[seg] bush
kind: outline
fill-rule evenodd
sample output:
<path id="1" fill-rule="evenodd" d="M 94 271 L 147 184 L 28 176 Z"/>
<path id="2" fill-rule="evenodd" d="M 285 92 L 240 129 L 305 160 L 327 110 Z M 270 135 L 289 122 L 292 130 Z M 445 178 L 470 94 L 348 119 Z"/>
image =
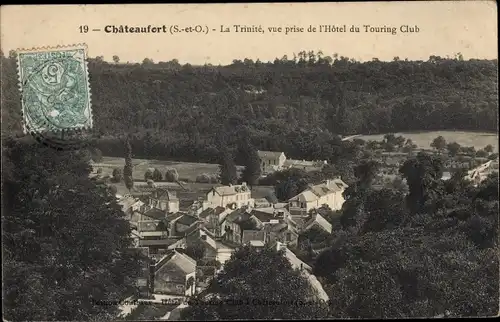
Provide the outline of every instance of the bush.
<path id="1" fill-rule="evenodd" d="M 123 178 L 123 173 L 122 169 L 118 168 L 115 168 L 112 173 L 112 181 L 116 183 L 120 182 Z"/>
<path id="2" fill-rule="evenodd" d="M 165 174 L 165 181 L 170 182 L 176 182 L 179 180 L 179 176 L 177 170 L 175 169 L 168 169 Z"/>
<path id="3" fill-rule="evenodd" d="M 483 158 L 488 157 L 489 153 L 487 151 L 483 150 L 478 150 L 476 153 L 476 157 L 481 157 Z"/>
<path id="4" fill-rule="evenodd" d="M 195 182 L 200 183 L 210 183 L 215 184 L 219 182 L 219 180 L 216 174 L 210 174 L 205 173 L 198 175 Z"/>
<path id="5" fill-rule="evenodd" d="M 152 179 L 157 182 L 160 181 L 162 181 L 163 177 L 161 171 L 156 168 L 155 168 L 152 175 Z"/>
<path id="6" fill-rule="evenodd" d="M 103 158 L 101 150 L 97 148 L 95 148 L 90 151 L 91 156 L 91 160 L 92 160 L 97 163 L 102 161 Z"/>
<path id="7" fill-rule="evenodd" d="M 144 177 L 144 178 L 147 182 L 149 179 L 153 179 L 153 171 L 155 170 L 151 169 L 149 169 L 145 172 Z"/>
<path id="8" fill-rule="evenodd" d="M 115 195 L 117 194 L 117 187 L 113 185 L 109 185 L 108 188 L 108 192 L 109 190 L 110 194 Z"/>
<path id="9" fill-rule="evenodd" d="M 214 183 L 213 184 L 219 183 L 219 179 L 217 174 L 209 174 L 208 176 L 210 180 L 209 184 L 210 183 Z"/>
<path id="10" fill-rule="evenodd" d="M 209 175 L 205 173 L 198 175 L 196 178 L 196 182 L 199 183 L 211 183 L 211 179 L 210 175 Z"/>

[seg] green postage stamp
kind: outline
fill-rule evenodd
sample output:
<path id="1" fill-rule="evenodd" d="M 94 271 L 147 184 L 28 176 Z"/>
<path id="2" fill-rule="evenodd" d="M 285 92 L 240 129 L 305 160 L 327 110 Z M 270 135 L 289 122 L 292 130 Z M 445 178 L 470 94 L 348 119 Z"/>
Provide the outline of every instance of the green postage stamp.
<path id="1" fill-rule="evenodd" d="M 92 127 L 91 97 L 86 58 L 86 45 L 81 45 L 50 48 L 37 48 L 30 50 L 17 50 L 19 79 L 22 101 L 22 108 L 25 133 L 57 132 L 67 130 L 88 129 Z"/>

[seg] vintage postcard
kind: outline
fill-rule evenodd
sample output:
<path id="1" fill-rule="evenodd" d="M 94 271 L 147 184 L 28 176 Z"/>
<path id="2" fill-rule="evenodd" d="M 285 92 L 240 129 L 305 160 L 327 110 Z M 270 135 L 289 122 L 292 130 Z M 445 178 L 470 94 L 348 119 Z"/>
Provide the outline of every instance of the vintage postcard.
<path id="1" fill-rule="evenodd" d="M 67 5 L 11 5 L 0 7 L 1 60 L 3 319 L 7 321 L 238 320 L 493 317 L 499 312 L 498 79 L 497 3 L 490 1 L 394 1 L 384 2 Z"/>

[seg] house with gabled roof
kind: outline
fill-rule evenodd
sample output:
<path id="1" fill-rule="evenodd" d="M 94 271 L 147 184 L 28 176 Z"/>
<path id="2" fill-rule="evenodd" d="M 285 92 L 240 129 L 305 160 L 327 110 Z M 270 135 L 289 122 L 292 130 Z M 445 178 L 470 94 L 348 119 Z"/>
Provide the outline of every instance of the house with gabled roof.
<path id="1" fill-rule="evenodd" d="M 146 217 L 151 218 L 149 219 L 160 221 L 166 218 L 166 212 L 163 210 L 156 208 L 150 208 L 143 212 L 143 216 Z"/>
<path id="2" fill-rule="evenodd" d="M 176 236 L 177 234 L 175 224 L 177 220 L 186 214 L 187 213 L 180 212 L 176 212 L 178 213 L 170 213 L 166 214 L 165 218 L 163 221 L 170 236 Z"/>
<path id="3" fill-rule="evenodd" d="M 328 205 L 333 210 L 337 210 L 341 209 L 344 202 L 343 192 L 348 187 L 346 183 L 342 181 L 340 177 L 325 181 L 320 184 L 310 186 L 299 194 L 288 200 L 289 210 L 292 215 L 304 215 L 308 214 L 310 210 L 319 208 L 324 205 Z"/>
<path id="4" fill-rule="evenodd" d="M 130 195 L 128 195 L 121 197 L 117 202 L 121 207 L 123 212 L 127 215 L 127 219 L 129 219 L 133 212 L 139 210 L 143 207 L 144 203 Z"/>
<path id="5" fill-rule="evenodd" d="M 201 198 L 193 201 L 193 200 L 181 200 L 180 204 L 180 208 L 188 213 L 188 214 L 198 216 L 205 210 L 209 207 L 209 205 L 208 201 L 203 199 L 203 197 Z M 185 207 L 181 204 L 185 201 Z"/>
<path id="6" fill-rule="evenodd" d="M 139 233 L 143 232 L 156 231 L 159 224 L 159 221 L 155 220 L 145 220 L 137 223 L 137 230 Z"/>
<path id="7" fill-rule="evenodd" d="M 276 214 L 274 209 L 270 208 L 272 209 L 265 209 L 269 211 L 265 211 L 265 210 L 261 208 L 259 209 L 252 209 L 250 212 L 251 215 L 255 217 L 258 221 L 260 227 L 263 227 L 263 225 L 273 223 L 277 223 L 279 219 Z"/>
<path id="8" fill-rule="evenodd" d="M 296 223 L 292 219 L 289 213 L 286 209 L 276 209 L 271 207 L 269 208 L 252 209 L 250 213 L 256 220 L 258 229 L 263 231 L 265 237 L 264 241 L 267 243 L 275 241 L 279 241 L 284 242 L 290 245 L 296 245 L 299 235 Z"/>
<path id="9" fill-rule="evenodd" d="M 187 244 L 186 237 L 185 237 L 178 239 L 176 242 L 168 246 L 167 250 L 174 250 L 185 249 L 187 248 Z"/>
<path id="10" fill-rule="evenodd" d="M 263 224 L 276 222 L 276 220 L 283 219 L 287 219 L 292 217 L 286 208 L 267 207 L 265 208 L 256 208 L 252 209 L 251 214 L 254 216 Z"/>
<path id="11" fill-rule="evenodd" d="M 322 216 L 318 213 L 314 213 L 309 220 L 305 222 L 302 231 L 307 231 L 313 228 L 314 227 L 323 230 L 328 233 L 332 233 L 332 225 Z"/>
<path id="12" fill-rule="evenodd" d="M 187 255 L 183 253 L 174 250 L 171 251 L 156 263 L 151 266 L 151 273 L 153 289 L 153 293 L 188 296 L 193 295 L 196 281 L 196 261 Z"/>
<path id="13" fill-rule="evenodd" d="M 167 189 L 162 188 L 158 188 L 149 195 L 148 202 L 147 206 L 151 208 L 156 208 L 162 210 L 167 213 L 174 213 L 179 211 L 179 200 L 177 197 L 175 192 Z"/>
<path id="14" fill-rule="evenodd" d="M 242 234 L 244 230 L 254 230 L 259 225 L 259 221 L 248 212 L 250 211 L 246 208 L 240 208 L 236 209 L 226 216 L 220 224 L 222 233 L 222 237 L 226 240 L 235 243 L 241 243 L 242 238 Z"/>
<path id="15" fill-rule="evenodd" d="M 285 154 L 283 152 L 269 151 L 262 151 L 258 150 L 257 153 L 259 157 L 260 163 L 261 173 L 266 174 L 281 170 L 285 164 L 286 158 Z"/>
<path id="16" fill-rule="evenodd" d="M 200 220 L 204 222 L 204 226 L 206 230 L 207 230 L 216 236 L 219 237 L 222 235 L 220 227 L 220 223 L 232 210 L 227 208 L 221 207 L 214 207 L 216 208 L 209 207 L 201 212 L 199 215 Z"/>
<path id="17" fill-rule="evenodd" d="M 166 214 L 165 219 L 166 222 L 170 222 L 169 223 L 174 221 L 181 217 L 187 213 L 181 212 L 177 212 L 175 213 L 170 213 Z"/>
<path id="18" fill-rule="evenodd" d="M 162 252 L 168 250 L 169 246 L 177 242 L 179 240 L 176 238 L 166 237 L 168 238 L 156 239 L 140 239 L 139 242 L 139 247 L 145 247 L 149 249 L 150 254 L 157 254 Z"/>
<path id="19" fill-rule="evenodd" d="M 129 221 L 131 226 L 137 233 L 142 239 L 159 239 L 166 238 L 169 234 L 168 230 L 164 222 L 165 214 L 164 212 L 158 209 L 153 208 L 143 213 L 136 211 L 133 213 Z"/>
<path id="20" fill-rule="evenodd" d="M 183 214 L 182 216 L 178 217 L 175 221 L 173 225 L 174 230 L 173 228 L 172 234 L 176 235 L 177 236 L 184 236 L 187 230 L 192 229 L 197 226 L 199 222 L 199 218 L 188 214 Z"/>
<path id="21" fill-rule="evenodd" d="M 287 159 L 284 164 L 284 168 L 295 168 L 303 170 L 308 172 L 317 171 L 321 171 L 323 167 L 327 164 L 327 161 L 315 161 L 299 160 Z"/>
<path id="22" fill-rule="evenodd" d="M 266 242 L 266 232 L 262 230 L 244 230 L 242 236 L 242 244 L 245 245 L 255 245 L 255 242 L 260 242 L 263 244 L 267 243 Z"/>
<path id="23" fill-rule="evenodd" d="M 186 243 L 187 247 L 198 244 L 203 246 L 205 251 L 204 254 L 204 258 L 203 258 L 206 262 L 216 260 L 217 256 L 217 244 L 215 240 L 213 235 L 208 231 L 201 227 L 199 227 L 184 238 L 186 238 Z"/>
<path id="24" fill-rule="evenodd" d="M 264 230 L 266 234 L 266 242 L 270 243 L 277 242 L 281 242 L 289 246 L 296 246 L 298 242 L 299 234 L 298 229 L 293 226 L 289 221 L 284 220 L 280 220 L 278 223 L 264 226 Z"/>
<path id="25" fill-rule="evenodd" d="M 232 207 L 239 208 L 245 206 L 249 206 L 253 207 L 254 203 L 254 200 L 251 196 L 251 190 L 244 181 L 241 185 L 218 186 L 214 187 L 208 191 L 206 195 L 206 199 L 210 207 L 221 207 L 225 208 Z"/>

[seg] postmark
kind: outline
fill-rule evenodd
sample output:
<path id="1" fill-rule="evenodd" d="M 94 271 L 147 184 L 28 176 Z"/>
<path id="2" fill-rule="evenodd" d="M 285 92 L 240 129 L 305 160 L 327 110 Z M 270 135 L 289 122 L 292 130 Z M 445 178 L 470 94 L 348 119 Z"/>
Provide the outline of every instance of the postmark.
<path id="1" fill-rule="evenodd" d="M 65 134 L 74 134 L 81 130 L 92 129 L 92 122 L 91 97 L 86 56 L 86 45 L 80 43 L 79 45 L 37 48 L 27 50 L 23 49 L 17 51 L 18 70 L 22 104 L 23 124 L 24 132 L 33 134 L 37 137 L 58 138 L 62 142 L 68 143 L 64 138 Z"/>

